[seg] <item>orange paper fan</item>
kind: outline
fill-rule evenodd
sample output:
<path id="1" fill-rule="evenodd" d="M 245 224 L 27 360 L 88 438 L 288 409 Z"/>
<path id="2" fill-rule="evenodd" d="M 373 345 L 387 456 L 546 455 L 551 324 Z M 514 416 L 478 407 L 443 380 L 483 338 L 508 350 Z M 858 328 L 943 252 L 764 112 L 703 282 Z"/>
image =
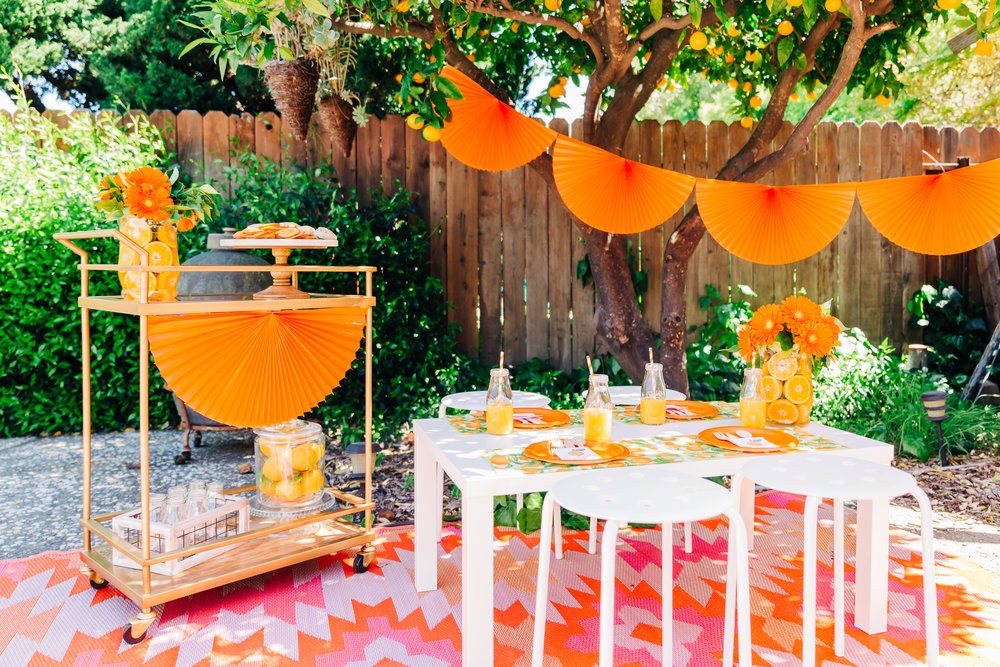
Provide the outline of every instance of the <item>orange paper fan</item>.
<path id="1" fill-rule="evenodd" d="M 566 206 L 585 223 L 602 231 L 621 234 L 644 231 L 664 222 L 682 206 L 690 194 L 695 182 L 693 177 L 622 158 L 597 147 L 558 135 L 553 153 L 553 168 L 555 183 Z"/>
<path id="2" fill-rule="evenodd" d="M 451 66 L 447 66 L 441 74 L 456 85 L 464 96 L 460 100 L 448 100 L 452 118 L 445 126 L 441 136 L 441 142 L 456 159 L 473 168 L 490 171 L 501 171 L 516 168 L 529 162 L 546 150 L 556 136 L 556 132 L 533 120 L 524 116 L 508 105 L 500 101 L 469 78 Z"/>
<path id="3" fill-rule="evenodd" d="M 707 229 L 715 240 L 731 253 L 751 262 L 773 265 L 795 262 L 810 256 L 822 249 L 836 236 L 845 223 L 854 205 L 855 184 L 835 184 L 779 186 L 716 180 L 700 180 L 697 186 L 697 200 L 699 211 Z"/>
<path id="4" fill-rule="evenodd" d="M 961 253 L 980 247 L 1000 234 L 1000 159 L 935 175 L 905 177 L 858 183 L 857 194 L 863 210 L 876 229 L 893 243 L 917 253 L 942 255 Z"/>
<path id="5" fill-rule="evenodd" d="M 149 321 L 149 341 L 154 360 L 168 386 L 186 403 L 205 416 L 229 425 L 247 427 L 274 425 L 302 415 L 322 401 L 339 384 L 354 361 L 364 332 L 366 309 L 358 307 L 276 312 L 219 313 L 151 317 Z"/>

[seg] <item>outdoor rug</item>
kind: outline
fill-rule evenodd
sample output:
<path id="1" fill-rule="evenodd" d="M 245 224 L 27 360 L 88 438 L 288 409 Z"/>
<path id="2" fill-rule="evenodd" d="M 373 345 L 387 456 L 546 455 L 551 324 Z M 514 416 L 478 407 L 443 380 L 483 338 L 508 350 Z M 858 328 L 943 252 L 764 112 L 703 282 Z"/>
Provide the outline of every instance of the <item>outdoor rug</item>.
<path id="1" fill-rule="evenodd" d="M 398 665 L 457 665 L 461 663 L 460 528 L 448 527 L 439 549 L 439 590 L 420 594 L 414 590 L 412 529 L 388 529 L 379 536 L 378 565 L 360 576 L 352 571 L 349 554 L 334 555 L 166 604 L 146 641 L 133 647 L 121 642 L 121 629 L 137 608 L 110 587 L 95 592 L 77 570 L 80 564 L 76 554 L 50 552 L 22 560 L 0 561 L 0 665 L 310 665 L 345 666 Z M 818 664 L 863 666 L 921 664 L 924 656 L 920 557 L 915 536 L 892 534 L 889 632 L 872 637 L 853 628 L 853 540 L 848 537 L 846 660 L 832 654 L 831 509 L 821 508 L 819 584 Z M 751 559 L 754 665 L 795 665 L 801 662 L 801 501 L 796 497 L 773 492 L 758 498 L 758 535 Z M 718 520 L 694 525 L 694 553 L 684 554 L 679 531 L 675 533 L 674 662 L 679 665 L 718 665 L 721 658 L 726 525 Z M 970 561 L 938 554 L 938 617 L 944 665 L 1000 665 L 1000 581 Z M 660 664 L 660 530 L 631 529 L 619 535 L 615 663 L 621 665 Z M 586 533 L 567 532 L 568 550 L 563 561 L 553 560 L 546 644 L 547 664 L 596 665 L 598 645 L 599 557 L 586 554 Z M 524 535 L 514 529 L 497 528 L 495 657 L 497 665 L 528 665 L 532 629 L 538 534 Z"/>

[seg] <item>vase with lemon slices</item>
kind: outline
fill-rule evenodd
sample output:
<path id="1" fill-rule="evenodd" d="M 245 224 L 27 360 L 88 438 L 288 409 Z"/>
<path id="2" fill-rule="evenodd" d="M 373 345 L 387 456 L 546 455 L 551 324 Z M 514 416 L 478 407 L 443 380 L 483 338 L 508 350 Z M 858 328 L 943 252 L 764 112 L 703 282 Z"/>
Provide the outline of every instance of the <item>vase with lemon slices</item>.
<path id="1" fill-rule="evenodd" d="M 777 304 L 770 304 L 760 307 L 738 333 L 740 355 L 749 367 L 760 369 L 760 387 L 766 406 L 766 420 L 773 423 L 787 425 L 809 423 L 813 400 L 813 370 L 831 357 L 843 327 L 839 321 L 828 313 L 828 309 L 802 296 L 792 296 Z"/>
<path id="2" fill-rule="evenodd" d="M 179 265 L 177 234 L 191 229 L 201 220 L 210 220 L 217 212 L 217 200 L 220 194 L 209 184 L 184 188 L 177 180 L 178 174 L 176 168 L 169 177 L 163 171 L 150 167 L 141 167 L 134 170 L 115 174 L 104 178 L 101 183 L 96 206 L 106 214 L 108 220 L 146 253 L 148 266 L 166 267 Z M 176 299 L 179 273 L 175 271 L 148 272 L 148 301 L 167 301 Z M 142 300 L 142 271 L 123 270 L 118 273 L 122 289 L 122 297 L 127 300 Z M 119 242 L 118 265 L 137 266 L 142 265 L 142 255 L 126 242 Z"/>

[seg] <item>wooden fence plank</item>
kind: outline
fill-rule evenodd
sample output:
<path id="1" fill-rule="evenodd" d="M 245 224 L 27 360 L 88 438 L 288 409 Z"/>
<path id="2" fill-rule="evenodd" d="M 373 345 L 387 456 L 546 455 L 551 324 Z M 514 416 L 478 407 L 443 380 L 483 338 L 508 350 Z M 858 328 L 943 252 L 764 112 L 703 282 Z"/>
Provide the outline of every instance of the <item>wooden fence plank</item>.
<path id="1" fill-rule="evenodd" d="M 480 172 L 479 177 L 478 210 L 478 241 L 479 335 L 479 360 L 486 365 L 496 364 L 501 350 L 501 293 L 502 279 L 501 202 L 501 174 L 496 172 Z"/>
<path id="2" fill-rule="evenodd" d="M 295 166 L 303 168 L 308 167 L 310 159 L 309 152 L 309 137 L 307 132 L 306 140 L 299 140 L 293 135 L 286 125 L 283 125 L 281 135 L 281 142 L 282 150 L 281 154 L 282 164 L 288 166 Z"/>
<path id="3" fill-rule="evenodd" d="M 164 140 L 166 150 L 170 153 L 176 153 L 177 149 L 176 134 L 176 116 L 172 111 L 166 110 L 155 110 L 150 115 L 150 121 L 154 126 L 158 128 Z"/>
<path id="4" fill-rule="evenodd" d="M 702 275 L 705 282 L 714 286 L 721 294 L 723 301 L 728 301 L 730 297 L 730 255 L 707 231 L 701 242 L 706 252 L 706 269 Z M 729 139 L 729 128 L 723 121 L 712 121 L 707 128 L 707 174 L 714 177 L 718 174 L 730 157 Z"/>
<path id="5" fill-rule="evenodd" d="M 980 135 L 980 161 L 983 161 L 1000 158 L 1000 130 L 995 127 L 988 127 L 983 129 Z M 1000 236 L 992 241 L 994 247 L 992 251 L 986 246 L 981 250 L 976 252 L 977 260 L 976 267 L 982 283 L 988 285 L 999 280 L 998 269 L 995 262 L 991 271 L 978 260 L 985 254 L 989 256 L 991 252 L 1000 255 Z M 989 317 L 991 304 L 986 292 L 982 297 L 987 308 L 987 315 L 988 327 L 995 321 Z M 997 312 L 994 310 L 994 318 Z"/>
<path id="6" fill-rule="evenodd" d="M 746 299 L 755 306 L 759 305 L 759 300 L 744 295 L 740 288 L 741 285 L 753 290 L 753 263 L 730 254 L 730 275 L 731 293 L 737 300 Z M 744 146 L 750 135 L 750 130 L 742 127 L 738 122 L 730 125 L 729 130 L 730 153 L 736 153 Z"/>
<path id="7" fill-rule="evenodd" d="M 897 248 L 900 255 L 900 265 L 902 292 L 901 297 L 902 303 L 898 304 L 901 316 L 901 327 L 902 337 L 899 341 L 900 346 L 905 342 L 919 342 L 923 339 L 920 331 L 909 327 L 909 315 L 905 305 L 922 284 L 924 263 L 923 256 L 902 248 Z M 925 158 L 922 151 L 923 141 L 923 133 L 919 123 L 910 121 L 903 126 L 902 176 L 922 175 L 923 171 L 923 162 Z"/>
<path id="8" fill-rule="evenodd" d="M 859 294 L 860 312 L 853 324 L 860 327 L 872 341 L 881 340 L 881 320 L 879 311 L 880 281 L 879 277 L 882 265 L 882 236 L 864 218 L 860 223 L 860 245 L 859 249 L 860 269 L 855 275 L 859 285 Z M 876 121 L 866 121 L 860 128 L 860 176 L 863 181 L 880 179 L 882 171 L 882 154 L 881 150 L 882 128 Z M 853 323 L 844 322 L 849 326 Z"/>
<path id="9" fill-rule="evenodd" d="M 525 169 L 525 209 L 526 227 L 525 250 L 526 314 L 526 352 L 528 359 L 536 358 L 547 359 L 549 355 L 548 348 L 548 308 L 550 275 L 548 259 L 549 234 L 548 225 L 548 199 L 549 187 L 540 173 L 531 167 Z"/>
<path id="10" fill-rule="evenodd" d="M 641 304 L 644 318 L 655 334 L 659 332 L 659 321 L 662 304 L 662 259 L 663 223 L 645 231 L 640 236 L 641 251 L 640 268 L 647 273 L 648 289 L 641 295 L 642 300 Z M 662 127 L 656 120 L 646 119 L 639 124 L 640 157 L 643 163 L 659 167 L 663 167 L 662 142 Z"/>
<path id="11" fill-rule="evenodd" d="M 182 172 L 188 175 L 195 181 L 201 181 L 204 177 L 203 118 L 199 112 L 191 110 L 182 110 L 177 116 L 177 143 L 178 163 Z"/>
<path id="12" fill-rule="evenodd" d="M 572 336 L 571 323 L 572 305 L 571 296 L 573 283 L 576 279 L 572 258 L 572 249 L 574 226 L 569 213 L 559 197 L 550 192 L 548 199 L 549 277 L 549 352 L 551 362 L 555 367 L 565 371 L 572 370 Z M 548 127 L 560 133 L 568 136 L 569 130 L 568 123 L 562 119 L 554 119 Z"/>
<path id="13" fill-rule="evenodd" d="M 226 178 L 226 168 L 230 165 L 229 117 L 221 111 L 208 111 L 204 117 L 203 122 L 204 133 L 203 140 L 204 170 L 204 177 L 226 196 L 230 194 L 229 184 Z"/>
<path id="14" fill-rule="evenodd" d="M 332 151 L 331 139 L 323 131 L 317 115 L 313 114 L 311 118 L 306 142 L 308 163 L 312 167 L 324 162 L 331 164 L 331 149 Z"/>
<path id="15" fill-rule="evenodd" d="M 359 128 L 357 136 L 357 187 L 359 199 L 366 206 L 372 202 L 371 190 L 381 185 L 381 122 L 372 115 L 364 127 Z"/>
<path id="16" fill-rule="evenodd" d="M 859 273 L 861 269 L 860 260 L 860 226 L 868 222 L 862 219 L 861 208 L 856 201 L 851 214 L 838 236 L 839 266 L 837 289 L 838 296 L 834 314 L 849 328 L 860 325 L 858 318 L 860 311 Z M 838 173 L 840 182 L 856 181 L 860 180 L 860 127 L 852 122 L 840 124 L 838 132 Z"/>
<path id="17" fill-rule="evenodd" d="M 879 338 L 894 341 L 903 341 L 904 324 L 904 308 L 901 249 L 879 233 L 881 250 L 881 275 L 879 281 L 879 300 L 876 306 L 881 312 L 880 333 Z M 897 122 L 888 122 L 881 129 L 881 179 L 904 176 L 903 163 L 903 129 Z"/>
<path id="18" fill-rule="evenodd" d="M 794 266 L 794 284 L 796 292 L 800 293 L 804 290 L 808 297 L 821 303 L 824 301 L 824 297 L 818 293 L 820 252 L 798 262 Z M 807 185 L 816 183 L 817 173 L 817 133 L 814 131 L 808 140 L 805 152 L 792 162 L 794 177 L 794 183 L 800 185 Z"/>
<path id="19" fill-rule="evenodd" d="M 430 237 L 430 257 L 432 276 L 439 278 L 443 287 L 447 287 L 447 265 L 446 260 L 447 238 L 447 207 L 446 202 L 448 185 L 446 163 L 446 153 L 440 142 L 429 143 L 428 176 L 429 181 L 428 200 L 428 222 Z"/>
<path id="20" fill-rule="evenodd" d="M 447 297 L 454 310 L 450 311 L 452 320 L 459 325 L 460 329 L 457 339 L 458 349 L 465 354 L 475 355 L 478 345 L 477 312 L 478 288 L 478 172 L 449 156 L 447 160 L 447 176 L 449 185 L 447 197 L 448 238 L 447 253 L 448 276 Z"/>
<path id="21" fill-rule="evenodd" d="M 255 151 L 259 157 L 268 159 L 277 164 L 281 163 L 281 119 L 272 111 L 256 115 L 254 133 Z"/>
<path id="22" fill-rule="evenodd" d="M 586 258 L 586 246 L 579 228 L 580 223 L 572 217 L 573 223 L 572 256 L 571 261 L 573 270 L 572 297 L 573 326 L 572 331 L 573 366 L 577 367 L 585 363 L 585 356 L 593 353 L 596 347 L 594 323 L 595 301 L 593 282 L 583 285 L 582 280 L 576 277 L 576 268 L 580 262 Z M 576 119 L 571 125 L 571 136 L 576 139 L 583 139 L 582 121 Z"/>
<path id="23" fill-rule="evenodd" d="M 959 281 L 953 282 L 963 295 L 978 303 L 982 303 L 982 289 L 975 250 L 955 256 L 959 263 Z M 970 158 L 972 165 L 980 162 L 980 134 L 977 128 L 967 127 L 960 130 L 958 152 L 959 156 Z"/>
<path id="24" fill-rule="evenodd" d="M 940 129 L 933 126 L 922 126 L 922 148 L 924 163 L 933 163 L 941 161 L 941 144 Z M 938 255 L 924 255 L 924 284 L 934 284 L 934 279 L 942 275 L 942 258 Z"/>
<path id="25" fill-rule="evenodd" d="M 686 287 L 686 319 L 689 330 L 687 336 L 689 344 L 694 338 L 693 328 L 706 322 L 706 313 L 699 308 L 699 298 L 705 294 L 705 283 L 707 279 L 707 245 L 703 240 L 695 250 L 689 262 L 688 275 Z M 699 121 L 690 121 L 684 125 L 685 164 L 684 173 L 697 177 L 707 177 L 707 130 L 704 124 Z M 685 207 L 686 212 L 696 205 L 693 192 Z"/>
<path id="26" fill-rule="evenodd" d="M 413 204 L 418 215 L 426 223 L 430 223 L 430 142 L 423 140 L 418 131 L 406 127 L 404 135 L 405 141 L 405 187 L 411 193 Z"/>
<path id="27" fill-rule="evenodd" d="M 330 147 L 329 156 L 338 179 L 344 189 L 349 190 L 357 188 L 357 157 L 359 153 L 359 147 L 357 134 L 352 141 L 351 145 L 344 149 L 332 134 L 324 133 L 324 143 Z"/>
<path id="28" fill-rule="evenodd" d="M 383 189 L 387 193 L 396 192 L 401 186 L 396 184 L 396 180 L 404 184 L 406 176 L 406 167 L 405 124 L 402 116 L 388 115 L 381 122 L 381 180 Z"/>
<path id="29" fill-rule="evenodd" d="M 525 166 L 503 172 L 501 185 L 503 250 L 503 348 L 509 363 L 518 364 L 527 360 L 526 346 L 525 289 L 526 236 L 527 232 L 525 210 Z"/>

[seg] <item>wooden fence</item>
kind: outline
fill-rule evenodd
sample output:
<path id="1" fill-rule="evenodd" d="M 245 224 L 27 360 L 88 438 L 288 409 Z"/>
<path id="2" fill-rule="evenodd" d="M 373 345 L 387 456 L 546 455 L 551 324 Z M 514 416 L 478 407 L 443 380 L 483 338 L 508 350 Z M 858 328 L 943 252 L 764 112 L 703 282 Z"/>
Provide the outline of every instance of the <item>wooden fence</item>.
<path id="1" fill-rule="evenodd" d="M 373 118 L 361 129 L 348 159 L 314 128 L 307 142 L 297 142 L 281 130 L 281 119 L 273 114 L 228 116 L 220 112 L 156 112 L 149 117 L 177 152 L 183 168 L 197 178 L 221 180 L 233 146 L 282 162 L 306 165 L 330 158 L 344 186 L 358 189 L 364 202 L 371 187 L 392 188 L 397 179 L 415 195 L 416 208 L 431 230 L 430 271 L 442 280 L 454 321 L 461 325 L 460 347 L 492 364 L 502 348 L 512 364 L 538 356 L 563 369 L 573 368 L 597 348 L 593 329 L 594 291 L 577 278 L 577 267 L 585 255 L 584 245 L 568 211 L 535 171 L 526 167 L 501 173 L 479 172 L 452 159 L 439 143 L 426 143 L 398 117 Z M 980 292 L 975 253 L 947 257 L 925 256 L 905 251 L 878 234 L 856 206 L 844 229 L 828 247 L 807 260 L 784 266 L 759 266 L 732 256 L 706 234 L 690 265 L 687 300 L 689 326 L 705 321 L 697 302 L 711 283 L 724 295 L 739 294 L 737 286 L 746 285 L 755 291 L 754 305 L 781 299 L 799 289 L 819 302 L 832 300 L 835 314 L 848 326 L 861 327 L 871 339 L 888 339 L 897 346 L 917 336 L 908 327 L 907 301 L 919 286 L 939 275 L 975 300 Z M 819 124 L 805 155 L 770 174 L 764 181 L 775 185 L 853 181 L 922 174 L 924 162 L 955 162 L 959 155 L 976 161 L 1000 157 L 1000 130 L 939 128 L 910 123 Z M 624 156 L 696 176 L 712 176 L 747 139 L 750 132 L 737 125 L 644 121 L 631 127 Z M 680 212 L 657 229 L 631 236 L 637 269 L 648 270 L 648 289 L 642 296 L 643 314 L 649 323 L 657 323 L 660 312 L 662 246 L 682 216 Z M 579 137 L 581 124 L 554 119 L 549 127 Z M 776 144 L 792 129 L 787 124 Z"/>

